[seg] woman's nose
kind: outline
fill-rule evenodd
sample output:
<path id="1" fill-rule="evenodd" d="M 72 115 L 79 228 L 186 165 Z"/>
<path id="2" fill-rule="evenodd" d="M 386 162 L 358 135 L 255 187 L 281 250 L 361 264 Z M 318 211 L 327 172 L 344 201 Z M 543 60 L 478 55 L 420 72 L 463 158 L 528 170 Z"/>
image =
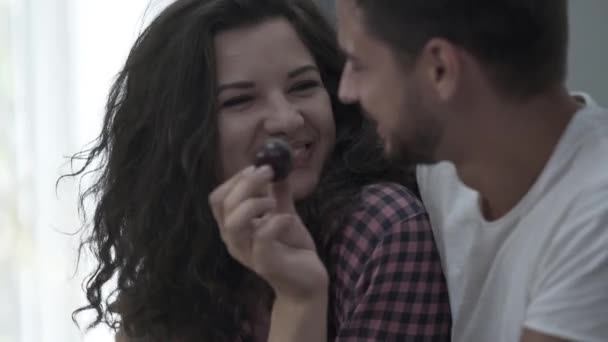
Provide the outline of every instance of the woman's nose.
<path id="1" fill-rule="evenodd" d="M 274 96 L 270 101 L 271 105 L 269 105 L 268 112 L 265 122 L 265 127 L 270 135 L 276 135 L 283 134 L 288 135 L 301 127 L 304 123 L 303 113 L 298 107 L 283 95 Z"/>

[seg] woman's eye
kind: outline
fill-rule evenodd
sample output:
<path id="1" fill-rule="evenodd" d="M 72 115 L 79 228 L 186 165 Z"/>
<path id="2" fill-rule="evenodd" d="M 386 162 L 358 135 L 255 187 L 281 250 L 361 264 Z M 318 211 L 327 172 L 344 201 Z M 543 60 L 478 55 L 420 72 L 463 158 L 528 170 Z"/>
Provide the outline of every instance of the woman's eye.
<path id="1" fill-rule="evenodd" d="M 319 87 L 321 83 L 318 81 L 314 80 L 311 80 L 307 81 L 303 81 L 296 84 L 290 89 L 293 92 L 303 92 Z"/>
<path id="2" fill-rule="evenodd" d="M 238 96 L 229 99 L 223 102 L 221 106 L 223 108 L 230 108 L 245 104 L 253 100 L 253 96 Z"/>

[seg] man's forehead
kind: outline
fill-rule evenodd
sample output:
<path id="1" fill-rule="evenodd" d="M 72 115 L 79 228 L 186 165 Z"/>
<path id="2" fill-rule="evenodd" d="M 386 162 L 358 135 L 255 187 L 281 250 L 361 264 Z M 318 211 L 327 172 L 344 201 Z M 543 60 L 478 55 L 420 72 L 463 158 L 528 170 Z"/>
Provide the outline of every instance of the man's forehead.
<path id="1" fill-rule="evenodd" d="M 336 0 L 336 8 L 339 9 L 346 9 L 353 10 L 358 8 L 357 4 L 357 0 Z"/>
<path id="2" fill-rule="evenodd" d="M 362 13 L 360 9 L 355 0 L 337 0 L 336 4 L 336 8 L 337 18 L 338 22 L 343 21 L 350 22 L 354 20 L 359 20 Z"/>
<path id="3" fill-rule="evenodd" d="M 356 4 L 356 0 L 337 0 L 336 8 L 337 16 L 337 29 L 338 41 L 342 49 L 349 51 L 351 49 L 352 41 L 359 32 L 356 32 L 359 30 L 357 22 L 360 20 L 360 10 Z"/>

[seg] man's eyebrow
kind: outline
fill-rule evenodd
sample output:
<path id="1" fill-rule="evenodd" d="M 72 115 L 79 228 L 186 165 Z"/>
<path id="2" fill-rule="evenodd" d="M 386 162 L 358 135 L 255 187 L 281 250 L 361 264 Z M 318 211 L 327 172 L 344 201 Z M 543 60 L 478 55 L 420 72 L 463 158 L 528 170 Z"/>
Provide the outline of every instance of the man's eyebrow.
<path id="1" fill-rule="evenodd" d="M 304 73 L 312 71 L 319 72 L 318 68 L 315 66 L 311 64 L 310 65 L 306 65 L 295 69 L 296 70 L 293 70 L 288 73 L 288 77 L 289 79 L 294 78 Z"/>

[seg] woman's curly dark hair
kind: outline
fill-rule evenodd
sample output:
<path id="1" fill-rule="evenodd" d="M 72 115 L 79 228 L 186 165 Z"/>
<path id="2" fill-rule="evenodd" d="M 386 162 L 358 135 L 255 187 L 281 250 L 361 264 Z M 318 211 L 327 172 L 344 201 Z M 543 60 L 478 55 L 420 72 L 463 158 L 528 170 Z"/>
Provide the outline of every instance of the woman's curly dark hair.
<path id="1" fill-rule="evenodd" d="M 310 0 L 177 0 L 165 9 L 139 36 L 110 91 L 102 130 L 93 147 L 74 156 L 84 164 L 69 176 L 81 177 L 92 172 L 96 174 L 95 182 L 80 195 L 81 207 L 89 199 L 96 201 L 92 222 L 84 227 L 80 250 L 89 249 L 97 260 L 96 268 L 84 283 L 88 304 L 74 312 L 74 320 L 82 310 L 96 310 L 96 318 L 89 328 L 103 323 L 134 337 L 145 337 L 145 341 L 234 341 L 245 337 L 252 307 L 259 303 L 259 298 L 271 298 L 272 292 L 262 281 L 231 258 L 222 242 L 208 203 L 208 196 L 219 183 L 216 165 L 218 159 L 218 133 L 216 111 L 216 82 L 213 38 L 220 31 L 256 24 L 272 18 L 283 17 L 290 22 L 317 62 L 325 85 L 331 97 L 336 125 L 336 145 L 315 192 L 296 206 L 314 237 L 323 259 L 334 233 L 356 204 L 359 192 L 366 184 L 387 181 L 408 182 L 408 170 L 389 165 L 382 157 L 381 146 L 358 108 L 341 104 L 336 95 L 344 60 L 337 47 L 334 30 Z M 107 294 L 104 289 L 114 277 L 118 286 Z"/>

